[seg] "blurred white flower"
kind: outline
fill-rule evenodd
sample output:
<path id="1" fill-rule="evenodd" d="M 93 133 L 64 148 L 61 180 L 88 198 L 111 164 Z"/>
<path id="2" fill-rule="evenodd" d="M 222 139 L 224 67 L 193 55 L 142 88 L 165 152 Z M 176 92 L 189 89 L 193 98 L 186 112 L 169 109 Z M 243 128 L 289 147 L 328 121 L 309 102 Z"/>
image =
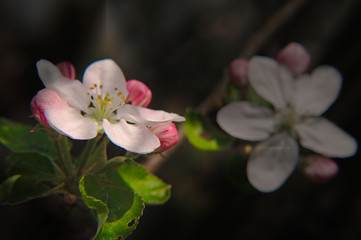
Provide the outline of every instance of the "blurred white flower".
<path id="1" fill-rule="evenodd" d="M 247 166 L 247 174 L 250 182 L 258 191 L 269 192 L 274 191 L 282 185 L 293 171 L 298 161 L 299 149 L 298 140 L 303 147 L 328 157 L 350 157 L 357 151 L 357 142 L 348 134 L 329 121 L 319 116 L 323 114 L 336 99 L 341 88 L 342 78 L 340 74 L 335 68 L 328 66 L 321 66 L 317 68 L 310 74 L 302 74 L 296 79 L 293 74 L 287 67 L 268 57 L 255 56 L 249 60 L 248 77 L 251 85 L 258 94 L 273 105 L 274 109 L 256 105 L 245 101 L 234 102 L 223 107 L 217 114 L 217 121 L 221 128 L 233 137 L 251 141 L 265 141 L 257 145 L 251 154 Z"/>

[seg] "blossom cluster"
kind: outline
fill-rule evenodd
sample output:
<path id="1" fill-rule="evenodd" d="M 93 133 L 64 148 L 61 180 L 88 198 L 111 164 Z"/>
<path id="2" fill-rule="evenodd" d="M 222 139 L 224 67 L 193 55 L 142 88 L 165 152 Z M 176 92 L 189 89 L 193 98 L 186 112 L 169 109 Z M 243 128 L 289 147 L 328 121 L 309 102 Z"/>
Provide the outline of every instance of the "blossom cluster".
<path id="1" fill-rule="evenodd" d="M 247 163 L 247 175 L 250 182 L 258 191 L 269 192 L 274 191 L 282 185 L 291 174 L 299 162 L 299 145 L 323 156 L 309 158 L 305 171 L 313 179 L 326 179 L 330 175 L 337 173 L 337 165 L 329 158 L 342 158 L 352 156 L 357 150 L 357 142 L 348 134 L 342 130 L 333 123 L 321 116 L 337 98 L 342 84 L 342 77 L 338 70 L 331 66 L 319 66 L 310 73 L 306 73 L 310 63 L 310 55 L 304 47 L 297 43 L 291 43 L 279 52 L 276 60 L 266 56 L 254 56 L 249 61 L 245 59 L 237 59 L 230 64 L 230 75 L 237 81 L 238 85 L 250 84 L 257 94 L 270 103 L 273 107 L 257 105 L 248 101 L 239 101 L 230 103 L 219 110 L 217 114 L 217 121 L 220 127 L 231 136 L 248 141 L 263 141 L 255 146 Z"/>
<path id="2" fill-rule="evenodd" d="M 135 80 L 126 81 L 122 71 L 116 63 L 110 59 L 99 60 L 89 65 L 85 71 L 82 81 L 76 80 L 74 66 L 68 62 L 62 62 L 56 65 L 44 59 L 37 62 L 37 67 L 39 76 L 46 88 L 38 92 L 31 102 L 31 109 L 34 116 L 39 122 L 72 139 L 85 140 L 91 139 L 104 132 L 112 143 L 131 152 L 145 154 L 153 152 L 163 152 L 178 142 L 177 130 L 173 122 L 183 122 L 185 118 L 176 114 L 158 110 L 153 110 L 146 108 L 150 103 L 152 96 L 150 89 L 142 82 Z"/>

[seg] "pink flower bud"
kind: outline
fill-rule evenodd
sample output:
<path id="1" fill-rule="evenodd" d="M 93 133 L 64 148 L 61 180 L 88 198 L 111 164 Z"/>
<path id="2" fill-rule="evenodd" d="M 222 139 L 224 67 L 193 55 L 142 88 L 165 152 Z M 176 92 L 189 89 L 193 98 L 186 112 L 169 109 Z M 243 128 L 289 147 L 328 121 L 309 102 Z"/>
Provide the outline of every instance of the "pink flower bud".
<path id="1" fill-rule="evenodd" d="M 277 61 L 281 64 L 282 64 L 286 66 L 296 75 L 303 73 L 308 69 L 311 59 L 309 52 L 305 49 L 303 45 L 300 44 L 295 42 L 291 42 L 286 46 L 282 49 L 280 51 L 277 56 Z"/>
<path id="2" fill-rule="evenodd" d="M 151 101 L 152 95 L 152 93 L 150 89 L 143 83 L 137 80 L 128 80 L 127 83 L 128 97 L 127 95 L 126 103 L 129 103 L 136 106 L 147 107 Z"/>
<path id="3" fill-rule="evenodd" d="M 44 114 L 45 110 L 51 105 L 58 102 L 62 102 L 59 96 L 56 91 L 49 89 L 45 88 L 41 90 L 33 97 L 33 98 L 30 104 L 31 110 L 33 115 L 39 122 L 45 126 L 49 127 L 48 121 L 47 120 Z"/>
<path id="4" fill-rule="evenodd" d="M 75 79 L 76 77 L 75 69 L 71 62 L 66 61 L 62 61 L 64 62 L 61 62 L 56 65 L 62 74 L 64 76 L 70 79 Z"/>
<path id="5" fill-rule="evenodd" d="M 328 181 L 332 178 L 337 175 L 338 171 L 338 166 L 335 161 L 327 157 L 316 155 L 306 158 L 305 161 L 306 161 L 303 170 L 306 176 L 312 181 L 318 183 L 324 183 Z"/>
<path id="6" fill-rule="evenodd" d="M 160 142 L 161 145 L 154 151 L 158 153 L 159 153 L 163 152 L 168 149 L 175 145 L 178 141 L 178 135 L 176 127 L 174 123 L 172 122 L 166 122 L 168 123 L 163 123 L 151 128 L 150 130 L 159 138 Z"/>
<path id="7" fill-rule="evenodd" d="M 238 86 L 244 86 L 248 81 L 248 75 L 247 77 L 248 71 L 248 60 L 247 60 L 243 58 L 237 58 L 230 63 L 229 68 L 229 73 L 234 83 Z"/>

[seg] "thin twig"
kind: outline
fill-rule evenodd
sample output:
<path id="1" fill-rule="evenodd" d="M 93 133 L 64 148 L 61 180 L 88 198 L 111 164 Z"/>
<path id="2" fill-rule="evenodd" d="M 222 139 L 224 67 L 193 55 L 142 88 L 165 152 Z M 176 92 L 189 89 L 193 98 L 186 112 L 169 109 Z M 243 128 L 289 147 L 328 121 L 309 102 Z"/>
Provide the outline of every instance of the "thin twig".
<path id="1" fill-rule="evenodd" d="M 286 3 L 266 22 L 262 28 L 258 31 L 250 38 L 243 51 L 240 55 L 245 58 L 249 58 L 257 53 L 266 42 L 272 36 L 288 21 L 295 15 L 308 0 L 291 0 Z M 178 129 L 179 140 L 176 146 L 163 153 L 162 155 L 158 154 L 154 155 L 145 162 L 144 166 L 147 170 L 151 172 L 155 172 L 178 147 L 184 142 L 185 138 L 185 130 L 183 125 Z M 203 113 L 207 113 L 214 105 L 217 100 L 222 98 L 223 93 L 226 86 L 229 80 L 227 74 L 224 74 L 220 81 L 213 90 L 204 101 L 202 101 L 198 108 L 199 111 Z"/>

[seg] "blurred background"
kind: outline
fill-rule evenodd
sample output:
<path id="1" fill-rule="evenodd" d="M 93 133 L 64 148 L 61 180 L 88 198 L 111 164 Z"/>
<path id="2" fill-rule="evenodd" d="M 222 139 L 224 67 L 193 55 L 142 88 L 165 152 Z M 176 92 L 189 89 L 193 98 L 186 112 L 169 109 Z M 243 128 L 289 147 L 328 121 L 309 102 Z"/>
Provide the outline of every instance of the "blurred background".
<path id="1" fill-rule="evenodd" d="M 111 0 L 1 0 L 0 5 L 0 116 L 33 126 L 37 122 L 32 118 L 29 106 L 30 100 L 43 86 L 37 74 L 35 63 L 43 58 L 56 63 L 67 59 L 75 65 L 78 80 L 88 64 L 103 58 L 112 58 L 120 65 L 127 79 L 137 79 L 147 84 L 153 92 L 153 100 L 149 107 L 184 114 L 187 107 L 196 107 L 216 85 L 230 62 L 249 46 L 250 39 L 289 1 L 281 0 Z M 312 183 L 297 170 L 284 185 L 275 193 L 263 194 L 236 183 L 229 176 L 228 152 L 214 153 L 202 152 L 195 149 L 185 140 L 182 144 L 155 173 L 165 181 L 172 184 L 172 197 L 166 204 L 159 206 L 147 206 L 138 226 L 129 239 L 185 240 L 200 239 L 361 239 L 361 168 L 360 155 L 345 159 L 336 159 L 340 169 L 339 175 L 326 184 L 321 185 Z M 361 0 L 319 0 L 305 2 L 300 9 L 264 42 L 256 53 L 275 57 L 278 51 L 291 41 L 301 42 L 310 52 L 312 57 L 311 67 L 328 63 L 338 68 L 344 76 L 343 89 L 334 105 L 324 115 L 356 138 L 360 140 L 361 68 Z M 96 222 L 86 208 L 80 203 L 70 206 L 64 204 L 60 196 L 51 196 L 15 206 L 0 206 L 0 239 L 8 240 L 27 239 L 70 239 L 89 240 L 96 228 Z M 0 146 L 0 159 L 4 159 L 8 151 Z M 0 174 L 2 180 L 4 171 L 2 166 Z"/>

